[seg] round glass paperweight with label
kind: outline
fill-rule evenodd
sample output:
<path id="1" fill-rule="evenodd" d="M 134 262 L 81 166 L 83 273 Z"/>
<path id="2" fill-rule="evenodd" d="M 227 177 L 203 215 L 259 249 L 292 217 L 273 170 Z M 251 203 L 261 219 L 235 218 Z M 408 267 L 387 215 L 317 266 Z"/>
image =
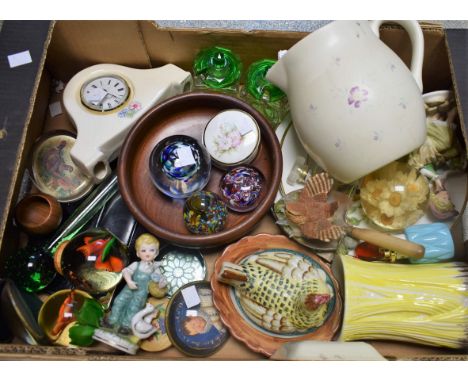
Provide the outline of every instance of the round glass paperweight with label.
<path id="1" fill-rule="evenodd" d="M 175 135 L 164 139 L 157 144 L 151 153 L 149 166 L 153 183 L 161 192 L 172 198 L 186 198 L 205 187 L 209 180 L 211 169 L 211 159 L 209 153 L 194 138 L 183 135 Z"/>
<path id="2" fill-rule="evenodd" d="M 119 240 L 108 231 L 104 229 L 93 229 L 84 232 L 74 237 L 65 247 L 61 253 L 60 259 L 55 260 L 60 264 L 60 272 L 78 288 L 92 294 L 96 294 L 105 293 L 115 288 L 122 278 L 122 271 L 128 263 L 128 250 Z"/>
<path id="3" fill-rule="evenodd" d="M 262 174 L 256 169 L 252 167 L 240 166 L 232 169 L 223 176 L 220 183 L 221 196 L 231 210 L 239 212 L 245 212 L 254 209 L 258 204 L 264 181 Z"/>

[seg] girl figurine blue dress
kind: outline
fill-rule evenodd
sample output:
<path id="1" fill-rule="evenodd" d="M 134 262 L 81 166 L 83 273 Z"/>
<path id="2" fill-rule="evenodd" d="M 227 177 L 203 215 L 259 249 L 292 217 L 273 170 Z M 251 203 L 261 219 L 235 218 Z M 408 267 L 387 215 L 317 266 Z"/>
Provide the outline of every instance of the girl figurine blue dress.
<path id="1" fill-rule="evenodd" d="M 144 234 L 139 236 L 135 243 L 136 255 L 140 258 L 140 262 L 134 262 L 127 267 L 123 269 L 122 273 L 126 284 L 113 303 L 111 313 L 107 319 L 107 323 L 118 330 L 121 334 L 130 334 L 131 322 L 134 316 L 145 307 L 148 297 L 150 280 L 159 283 L 159 288 L 164 288 L 167 283 L 166 279 L 161 273 L 159 268 L 160 263 L 154 261 L 159 252 L 159 241 L 153 236 L 149 234 Z"/>

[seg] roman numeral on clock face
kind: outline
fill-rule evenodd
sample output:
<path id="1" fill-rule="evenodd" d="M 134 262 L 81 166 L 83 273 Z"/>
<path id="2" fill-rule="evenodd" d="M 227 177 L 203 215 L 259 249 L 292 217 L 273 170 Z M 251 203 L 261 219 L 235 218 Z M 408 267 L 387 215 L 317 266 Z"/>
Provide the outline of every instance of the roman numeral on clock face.
<path id="1" fill-rule="evenodd" d="M 129 96 L 130 90 L 126 81 L 117 75 L 106 75 L 90 80 L 83 85 L 81 91 L 81 99 L 83 104 L 90 109 L 104 112 L 111 111 L 119 107 L 125 103 Z"/>

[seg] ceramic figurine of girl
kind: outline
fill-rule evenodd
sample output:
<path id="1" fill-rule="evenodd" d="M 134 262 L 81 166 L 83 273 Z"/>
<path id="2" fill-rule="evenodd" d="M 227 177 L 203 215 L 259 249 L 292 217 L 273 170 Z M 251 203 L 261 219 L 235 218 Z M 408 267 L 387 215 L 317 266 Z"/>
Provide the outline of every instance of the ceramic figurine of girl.
<path id="1" fill-rule="evenodd" d="M 159 241 L 153 236 L 149 234 L 143 234 L 137 238 L 135 245 L 136 253 L 140 260 L 131 264 L 122 271 L 123 277 L 127 284 L 118 295 L 113 303 L 111 312 L 107 320 L 107 324 L 118 329 L 119 333 L 124 334 L 130 334 L 132 318 L 145 307 L 147 301 L 149 290 L 149 285 L 151 281 L 157 282 L 160 289 L 163 288 L 168 284 L 165 278 L 161 273 L 159 268 L 160 263 L 154 261 L 159 252 Z"/>

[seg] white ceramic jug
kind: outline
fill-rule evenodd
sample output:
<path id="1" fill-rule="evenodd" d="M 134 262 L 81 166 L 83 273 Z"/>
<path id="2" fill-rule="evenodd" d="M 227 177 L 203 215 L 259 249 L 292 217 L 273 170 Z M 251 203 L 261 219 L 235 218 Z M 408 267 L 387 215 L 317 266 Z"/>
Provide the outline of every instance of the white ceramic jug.
<path id="1" fill-rule="evenodd" d="M 301 142 L 310 156 L 336 179 L 349 183 L 407 154 L 424 143 L 426 135 L 424 104 L 422 98 L 422 83 L 421 76 L 424 51 L 424 42 L 421 28 L 416 21 L 396 21 L 409 32 L 413 51 L 410 71 L 398 56 L 379 39 L 379 28 L 384 21 L 336 21 L 310 34 L 288 50 L 267 74 L 267 78 L 287 93 L 295 128 Z"/>
<path id="2" fill-rule="evenodd" d="M 73 160 L 83 172 L 93 179 L 94 183 L 99 183 L 110 174 L 109 161 L 116 157 L 130 129 L 142 115 L 157 103 L 191 89 L 192 83 L 191 74 L 172 64 L 152 69 L 136 69 L 114 64 L 98 64 L 87 68 L 76 74 L 68 83 L 64 91 L 63 101 L 66 110 L 77 130 L 77 139 L 71 151 L 71 156 Z M 103 106 L 109 105 L 110 110 L 93 110 L 86 106 L 83 100 L 88 92 L 95 99 L 101 99 Z M 98 109 L 101 104 L 91 105 Z M 119 106 L 112 109 L 114 104 Z"/>

